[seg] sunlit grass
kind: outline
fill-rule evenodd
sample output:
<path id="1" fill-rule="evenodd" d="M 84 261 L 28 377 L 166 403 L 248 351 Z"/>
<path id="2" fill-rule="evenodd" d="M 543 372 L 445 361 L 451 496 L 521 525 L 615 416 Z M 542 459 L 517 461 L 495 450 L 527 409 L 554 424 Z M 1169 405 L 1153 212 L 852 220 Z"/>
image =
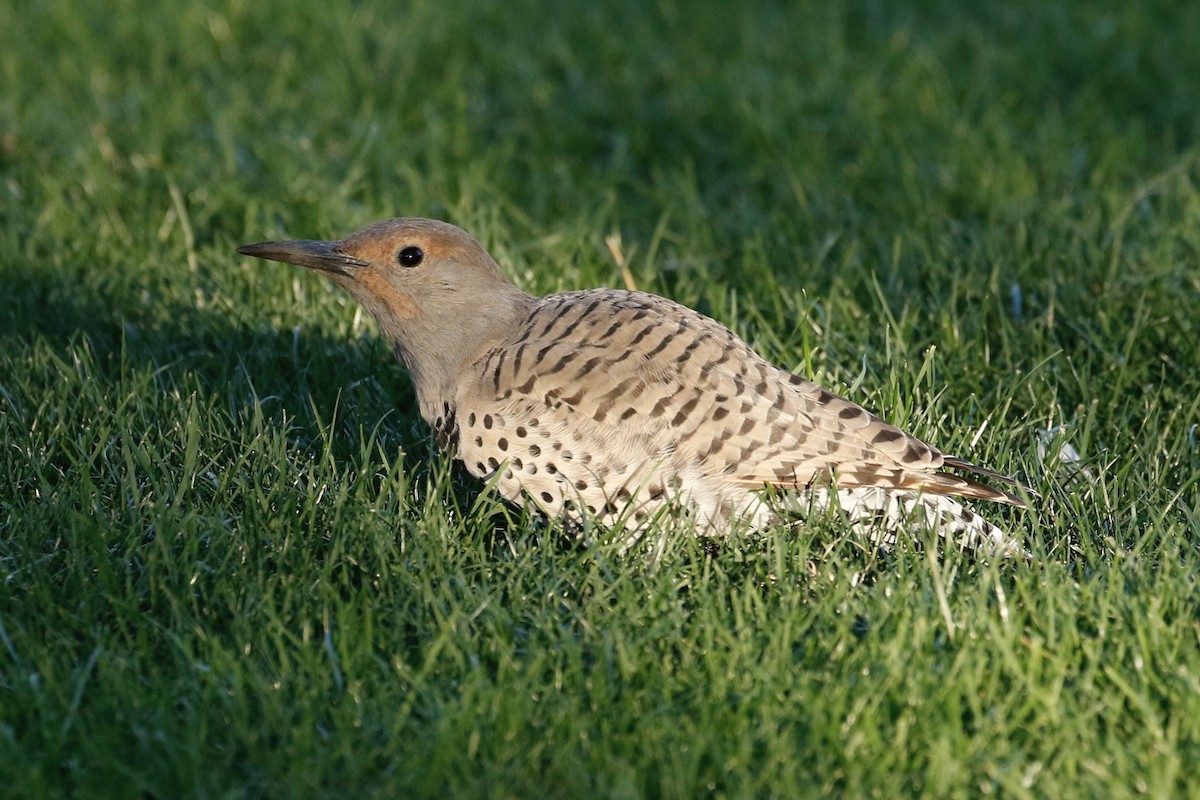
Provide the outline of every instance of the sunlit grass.
<path id="1" fill-rule="evenodd" d="M 0 783 L 11 796 L 496 796 L 1188 796 L 1200 755 L 1200 433 L 1200 187 L 1198 10 L 1144 5 L 1108 10 L 1027 4 L 976 12 L 958 4 L 678 5 L 616 2 L 570 8 L 525 0 L 512 4 L 144 4 L 0 6 L 0 27 L 18 34 L 0 50 L 0 445 Z M 920 538 L 880 554 L 828 519 L 716 544 L 670 535 L 652 562 L 596 535 L 583 544 L 503 503 L 435 454 L 402 370 L 353 302 L 316 276 L 235 256 L 235 245 L 281 235 L 326 238 L 397 213 L 449 218 L 480 236 L 513 278 L 534 293 L 632 282 L 715 315 L 776 363 L 812 376 L 950 451 L 1020 478 L 1042 496 L 1032 512 L 988 508 L 1038 556 L 1041 567 L 979 563 Z M 605 239 L 617 235 L 628 276 Z"/>

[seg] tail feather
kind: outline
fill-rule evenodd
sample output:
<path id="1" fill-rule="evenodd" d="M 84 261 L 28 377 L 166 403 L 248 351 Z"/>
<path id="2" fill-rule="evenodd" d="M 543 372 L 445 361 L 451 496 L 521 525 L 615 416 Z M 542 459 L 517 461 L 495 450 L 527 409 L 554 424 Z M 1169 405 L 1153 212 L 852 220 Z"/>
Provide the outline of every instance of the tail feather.
<path id="1" fill-rule="evenodd" d="M 888 467 L 875 464 L 851 463 L 832 469 L 821 470 L 810 477 L 800 477 L 751 475 L 734 478 L 732 482 L 738 485 L 759 488 L 769 486 L 806 492 L 833 485 L 840 489 L 874 489 L 915 492 L 927 495 L 937 495 L 983 500 L 1024 508 L 1029 506 L 1024 498 L 1013 492 L 993 486 L 973 477 L 944 471 L 908 469 L 901 467 Z M 1014 487 L 1031 495 L 1035 494 L 1013 479 L 959 458 L 945 457 L 942 466 L 968 472 Z"/>
<path id="2" fill-rule="evenodd" d="M 944 456 L 943 465 L 949 468 L 971 473 L 1014 488 L 1032 496 L 1037 497 L 1036 493 L 1013 478 L 957 457 Z M 989 499 L 1023 508 L 1028 507 L 1028 503 L 1021 497 L 1014 493 L 984 484 L 972 478 L 962 478 L 973 485 L 983 487 L 989 491 L 1001 495 L 1001 497 L 980 497 L 980 499 Z M 973 497 L 978 495 L 964 495 Z"/>
<path id="3" fill-rule="evenodd" d="M 853 529 L 873 543 L 885 547 L 894 545 L 900 534 L 923 529 L 934 530 L 943 538 L 961 548 L 988 556 L 1033 558 L 1019 542 L 992 523 L 947 495 L 890 491 L 880 487 L 855 487 L 836 489 L 816 488 L 804 496 L 792 495 L 791 510 L 804 514 L 813 511 L 836 510 L 846 517 Z M 797 506 L 806 502 L 810 505 L 807 509 Z"/>
<path id="4" fill-rule="evenodd" d="M 969 477 L 947 472 L 919 472 L 895 470 L 886 471 L 872 468 L 865 470 L 849 470 L 838 473 L 836 483 L 838 489 L 875 489 L 916 492 L 924 494 L 975 499 L 1023 507 L 1027 505 L 1023 499 L 1015 494 Z"/>
<path id="5" fill-rule="evenodd" d="M 944 472 L 938 472 L 925 476 L 920 476 L 916 482 L 917 486 L 923 493 L 983 500 L 1025 508 L 1028 504 L 1020 497 L 1010 492 L 968 477 Z"/>

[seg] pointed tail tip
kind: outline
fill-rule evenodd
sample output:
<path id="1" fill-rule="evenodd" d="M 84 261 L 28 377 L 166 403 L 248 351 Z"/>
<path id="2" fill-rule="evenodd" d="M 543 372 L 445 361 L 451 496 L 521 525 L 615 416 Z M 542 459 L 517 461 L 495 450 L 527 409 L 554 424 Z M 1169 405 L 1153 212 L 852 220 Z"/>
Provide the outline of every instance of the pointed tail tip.
<path id="1" fill-rule="evenodd" d="M 964 496 L 996 502 L 1026 509 L 1030 508 L 1030 502 L 1025 498 L 1038 499 L 1040 495 L 1016 479 L 957 457 L 946 456 L 943 460 L 943 466 L 952 469 L 977 475 L 1012 487 L 1013 491 L 999 488 L 965 476 L 954 476 L 961 480 L 966 481 L 968 485 L 979 492 L 964 493 Z"/>

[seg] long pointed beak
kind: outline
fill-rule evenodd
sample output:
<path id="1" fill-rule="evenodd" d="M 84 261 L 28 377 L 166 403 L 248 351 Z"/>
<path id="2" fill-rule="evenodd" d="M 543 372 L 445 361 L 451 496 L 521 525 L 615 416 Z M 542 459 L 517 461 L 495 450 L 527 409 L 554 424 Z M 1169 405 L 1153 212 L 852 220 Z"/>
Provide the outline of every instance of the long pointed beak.
<path id="1" fill-rule="evenodd" d="M 289 240 L 249 244 L 239 247 L 237 252 L 248 256 L 288 263 L 338 275 L 351 276 L 355 269 L 367 266 L 368 262 L 338 251 L 339 242 L 308 240 Z"/>

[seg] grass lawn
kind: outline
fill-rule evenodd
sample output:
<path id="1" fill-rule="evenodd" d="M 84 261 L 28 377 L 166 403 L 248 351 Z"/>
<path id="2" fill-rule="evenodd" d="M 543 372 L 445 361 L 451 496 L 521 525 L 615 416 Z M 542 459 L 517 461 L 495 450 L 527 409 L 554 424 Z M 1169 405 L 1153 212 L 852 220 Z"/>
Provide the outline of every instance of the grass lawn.
<path id="1" fill-rule="evenodd" d="M 461 2 L 0 2 L 0 327 L 0 794 L 13 797 L 1149 797 L 1200 796 L 1200 4 L 891 2 Z M 503 503 L 436 454 L 402 369 L 351 300 L 318 275 L 236 256 L 237 244 L 271 238 L 330 238 L 401 213 L 449 219 L 476 234 L 520 285 L 535 293 L 623 283 L 616 242 L 633 282 L 723 320 L 772 361 L 818 379 L 945 449 L 1020 478 L 1042 495 L 1034 511 L 986 510 L 1026 541 L 1042 565 L 981 564 L 920 537 L 879 554 L 829 519 L 704 547 L 679 530 L 653 565 L 602 539 L 585 547 Z"/>

